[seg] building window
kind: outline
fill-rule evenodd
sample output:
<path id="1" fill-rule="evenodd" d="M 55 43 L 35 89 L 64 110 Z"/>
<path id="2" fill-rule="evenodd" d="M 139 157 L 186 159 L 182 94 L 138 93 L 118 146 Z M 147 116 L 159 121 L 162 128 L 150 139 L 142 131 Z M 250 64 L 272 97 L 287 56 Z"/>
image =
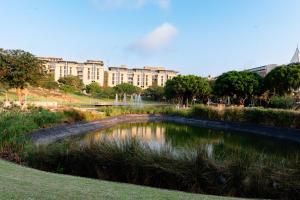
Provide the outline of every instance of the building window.
<path id="1" fill-rule="evenodd" d="M 87 77 L 89 81 L 90 77 L 90 68 L 88 68 L 88 77 Z"/>
<path id="2" fill-rule="evenodd" d="M 64 76 L 65 76 L 69 75 L 66 73 L 68 73 L 67 68 L 67 66 L 64 66 Z"/>
<path id="3" fill-rule="evenodd" d="M 148 86 L 148 75 L 146 75 L 146 86 Z"/>
<path id="4" fill-rule="evenodd" d="M 140 83 L 140 75 L 138 75 L 137 78 L 137 84 L 139 87 Z"/>
<path id="5" fill-rule="evenodd" d="M 72 75 L 72 67 L 70 67 L 70 75 Z"/>
<path id="6" fill-rule="evenodd" d="M 96 69 L 94 65 L 92 67 L 92 79 L 95 80 Z"/>
<path id="7" fill-rule="evenodd" d="M 164 79 L 162 75 L 161 77 L 161 86 L 165 85 L 164 84 Z"/>
<path id="8" fill-rule="evenodd" d="M 62 74 L 62 67 L 60 65 L 60 77 L 64 76 Z"/>
<path id="9" fill-rule="evenodd" d="M 100 78 L 99 68 L 97 68 L 97 80 L 101 79 Z"/>
<path id="10" fill-rule="evenodd" d="M 115 83 L 115 74 L 113 72 L 112 77 L 112 85 L 116 84 Z"/>
<path id="11" fill-rule="evenodd" d="M 125 75 L 121 74 L 121 83 L 123 83 L 124 76 Z"/>

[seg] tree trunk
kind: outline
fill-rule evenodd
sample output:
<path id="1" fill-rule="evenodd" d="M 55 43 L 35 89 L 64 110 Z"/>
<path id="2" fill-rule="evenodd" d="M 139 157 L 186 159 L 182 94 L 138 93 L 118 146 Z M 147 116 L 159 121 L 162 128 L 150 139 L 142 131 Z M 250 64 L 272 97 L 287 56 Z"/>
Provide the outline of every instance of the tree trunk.
<path id="1" fill-rule="evenodd" d="M 23 89 L 21 88 L 16 88 L 16 91 L 20 105 L 22 105 L 24 101 L 23 96 Z"/>
<path id="2" fill-rule="evenodd" d="M 16 91 L 18 98 L 19 103 L 21 104 L 21 95 L 20 88 L 16 88 Z"/>

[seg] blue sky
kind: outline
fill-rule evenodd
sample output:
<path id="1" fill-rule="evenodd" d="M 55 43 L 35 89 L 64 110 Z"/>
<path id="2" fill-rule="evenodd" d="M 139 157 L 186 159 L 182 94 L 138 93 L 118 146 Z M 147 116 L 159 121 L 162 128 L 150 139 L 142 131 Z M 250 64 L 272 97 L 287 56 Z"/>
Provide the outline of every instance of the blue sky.
<path id="1" fill-rule="evenodd" d="M 300 39 L 300 14 L 299 10 L 300 0 L 144 0 L 42 0 L 0 0 L 0 16 L 1 20 L 0 37 L 0 47 L 10 49 L 23 49 L 29 51 L 38 56 L 58 56 L 67 59 L 82 61 L 88 59 L 100 59 L 113 66 L 125 64 L 132 68 L 146 65 L 163 66 L 180 71 L 183 74 L 194 74 L 203 76 L 212 75 L 217 75 L 229 70 L 239 70 L 274 63 L 281 64 L 289 62 Z"/>

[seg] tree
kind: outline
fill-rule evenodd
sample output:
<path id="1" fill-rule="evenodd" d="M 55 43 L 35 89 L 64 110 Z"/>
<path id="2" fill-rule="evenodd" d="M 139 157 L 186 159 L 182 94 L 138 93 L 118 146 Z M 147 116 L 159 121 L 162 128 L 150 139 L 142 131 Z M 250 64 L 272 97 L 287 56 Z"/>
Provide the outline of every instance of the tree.
<path id="1" fill-rule="evenodd" d="M 150 87 L 143 91 L 143 94 L 145 97 L 155 101 L 160 101 L 164 98 L 165 94 L 165 92 L 164 87 L 157 86 L 154 86 Z"/>
<path id="2" fill-rule="evenodd" d="M 229 71 L 231 72 L 224 73 L 216 79 L 215 83 L 214 84 L 214 92 L 217 96 L 224 97 L 233 97 L 237 99 L 243 104 L 247 98 L 250 98 L 261 93 L 262 82 L 262 78 L 257 74 L 252 72 L 244 71 L 239 72 L 237 71 Z"/>
<path id="3" fill-rule="evenodd" d="M 274 69 L 265 77 L 264 82 L 265 90 L 269 90 L 273 95 L 279 95 L 281 96 L 286 94 L 290 94 L 294 89 L 298 89 L 300 86 L 300 64 L 290 64 L 292 65 L 285 66 L 285 65 L 278 67 Z"/>
<path id="4" fill-rule="evenodd" d="M 59 89 L 66 94 L 69 93 L 73 93 L 78 92 L 78 90 L 72 86 L 68 85 L 61 85 Z"/>
<path id="5" fill-rule="evenodd" d="M 60 87 L 61 89 L 64 88 L 63 91 L 67 91 L 69 93 L 80 92 L 84 89 L 84 85 L 82 81 L 79 77 L 70 75 L 70 76 L 63 77 L 58 80 L 58 81 L 61 85 Z"/>
<path id="6" fill-rule="evenodd" d="M 22 92 L 25 87 L 30 84 L 34 84 L 39 78 L 39 77 L 43 75 L 43 67 L 40 61 L 34 56 L 30 53 L 22 50 L 0 50 L 0 81 L 5 83 L 11 88 L 16 88 L 18 97 L 21 104 L 23 101 L 23 94 Z"/>
<path id="7" fill-rule="evenodd" d="M 41 87 L 47 89 L 57 89 L 59 88 L 59 84 L 55 81 L 54 76 L 53 74 L 46 74 L 43 76 L 37 81 L 36 86 Z"/>
<path id="8" fill-rule="evenodd" d="M 94 96 L 103 92 L 99 84 L 95 82 L 93 83 L 92 83 L 88 85 L 87 85 L 85 89 L 88 94 L 90 94 L 94 95 Z"/>
<path id="9" fill-rule="evenodd" d="M 205 99 L 210 93 L 211 89 L 208 80 L 204 78 L 199 77 L 192 75 L 183 76 L 179 75 L 170 80 L 169 79 L 166 83 L 165 90 L 166 97 L 169 99 L 174 99 L 179 102 L 187 105 L 189 100 L 193 100 L 195 98 Z"/>
<path id="10" fill-rule="evenodd" d="M 141 92 L 141 89 L 140 88 L 128 83 L 124 83 L 117 85 L 114 87 L 113 88 L 116 93 L 120 95 L 126 94 L 130 95 L 135 94 L 137 94 Z"/>

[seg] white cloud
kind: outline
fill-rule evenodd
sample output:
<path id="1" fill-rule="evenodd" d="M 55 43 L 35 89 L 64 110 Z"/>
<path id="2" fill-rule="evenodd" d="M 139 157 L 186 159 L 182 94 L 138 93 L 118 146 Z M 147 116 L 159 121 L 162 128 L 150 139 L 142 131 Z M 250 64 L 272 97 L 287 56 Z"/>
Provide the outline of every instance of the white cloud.
<path id="1" fill-rule="evenodd" d="M 159 6 L 162 9 L 166 9 L 170 6 L 171 0 L 90 0 L 91 2 L 97 9 L 102 10 L 120 9 L 125 8 L 139 8 L 150 4 Z"/>
<path id="2" fill-rule="evenodd" d="M 169 23 L 164 23 L 146 35 L 129 46 L 129 49 L 135 52 L 140 53 L 153 53 L 158 51 L 163 50 L 169 47 L 174 39 L 177 35 L 178 33 L 178 29 L 177 31 L 176 27 Z"/>
<path id="3" fill-rule="evenodd" d="M 165 9 L 169 7 L 171 2 L 171 0 L 158 0 L 158 3 L 160 7 Z"/>

